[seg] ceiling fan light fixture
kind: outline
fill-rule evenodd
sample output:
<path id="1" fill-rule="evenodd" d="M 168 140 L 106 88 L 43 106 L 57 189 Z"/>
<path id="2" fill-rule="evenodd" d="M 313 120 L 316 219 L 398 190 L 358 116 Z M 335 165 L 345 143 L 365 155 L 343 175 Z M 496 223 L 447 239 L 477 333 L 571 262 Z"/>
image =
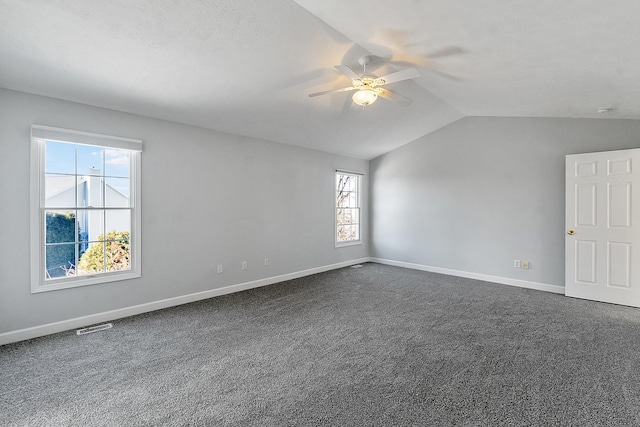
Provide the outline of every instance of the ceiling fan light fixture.
<path id="1" fill-rule="evenodd" d="M 378 99 L 378 94 L 374 90 L 368 89 L 362 89 L 364 90 L 359 90 L 353 94 L 352 98 L 354 103 L 360 106 L 365 107 L 374 103 Z"/>

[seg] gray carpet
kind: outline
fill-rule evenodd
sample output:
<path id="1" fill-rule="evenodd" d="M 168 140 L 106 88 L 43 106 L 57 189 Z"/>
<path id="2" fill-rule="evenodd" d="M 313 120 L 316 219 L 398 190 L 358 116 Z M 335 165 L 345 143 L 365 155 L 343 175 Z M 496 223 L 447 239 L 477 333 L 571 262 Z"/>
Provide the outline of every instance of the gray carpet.
<path id="1" fill-rule="evenodd" d="M 0 347 L 0 425 L 113 426 L 146 425 L 244 425 L 269 426 L 298 425 L 438 425 L 486 426 L 505 425 L 640 425 L 640 310 L 573 299 L 549 293 L 374 264 L 358 269 L 346 268 L 262 288 L 115 321 L 113 329 L 79 337 L 73 331 Z"/>

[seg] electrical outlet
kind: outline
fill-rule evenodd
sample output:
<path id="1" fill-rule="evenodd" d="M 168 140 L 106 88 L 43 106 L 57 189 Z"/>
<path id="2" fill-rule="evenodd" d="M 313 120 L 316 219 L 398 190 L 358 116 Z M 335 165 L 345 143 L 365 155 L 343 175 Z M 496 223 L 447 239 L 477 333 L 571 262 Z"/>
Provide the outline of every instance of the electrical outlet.
<path id="1" fill-rule="evenodd" d="M 522 268 L 525 269 L 529 269 L 530 265 L 528 261 L 523 261 L 522 264 Z"/>
<path id="2" fill-rule="evenodd" d="M 264 266 L 269 266 L 269 258 L 264 258 Z"/>
<path id="3" fill-rule="evenodd" d="M 248 265 L 247 261 L 243 261 L 242 264 L 242 270 L 247 270 L 248 266 Z"/>
<path id="4" fill-rule="evenodd" d="M 218 265 L 217 268 L 217 273 L 219 274 L 223 272 L 223 265 Z"/>
<path id="5" fill-rule="evenodd" d="M 514 260 L 514 268 L 520 268 L 521 266 L 521 261 L 519 260 Z"/>

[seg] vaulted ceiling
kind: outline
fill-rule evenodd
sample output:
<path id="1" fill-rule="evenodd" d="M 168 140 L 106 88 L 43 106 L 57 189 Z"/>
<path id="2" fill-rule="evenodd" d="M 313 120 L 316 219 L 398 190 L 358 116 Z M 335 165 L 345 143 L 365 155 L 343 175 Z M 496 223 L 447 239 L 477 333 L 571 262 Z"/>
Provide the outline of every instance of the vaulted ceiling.
<path id="1" fill-rule="evenodd" d="M 0 87 L 78 102 L 267 140 L 369 159 L 405 144 L 465 116 L 512 116 L 640 119 L 640 4 L 634 0 L 607 2 L 592 0 L 539 1 L 457 0 L 447 1 L 383 0 L 215 0 L 178 2 L 174 0 L 122 0 L 100 1 L 74 0 L 0 0 Z M 379 76 L 414 65 L 423 73 L 418 79 L 390 84 L 389 89 L 414 100 L 409 107 L 382 99 L 364 110 L 352 104 L 349 92 L 309 98 L 307 94 L 350 85 L 349 79 L 332 67 L 341 63 L 361 71 L 358 61 L 364 54 L 373 57 L 369 70 Z M 608 113 L 598 113 L 598 108 L 612 108 Z"/>

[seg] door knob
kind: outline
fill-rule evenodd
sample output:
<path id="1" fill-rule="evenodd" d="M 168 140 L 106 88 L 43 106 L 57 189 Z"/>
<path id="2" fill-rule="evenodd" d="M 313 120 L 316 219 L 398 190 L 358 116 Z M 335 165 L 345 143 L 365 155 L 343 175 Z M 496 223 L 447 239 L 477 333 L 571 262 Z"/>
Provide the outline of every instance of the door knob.
<path id="1" fill-rule="evenodd" d="M 576 234 L 575 233 L 575 231 L 571 229 L 572 230 L 568 230 L 567 233 L 567 234 L 572 235 Z"/>

